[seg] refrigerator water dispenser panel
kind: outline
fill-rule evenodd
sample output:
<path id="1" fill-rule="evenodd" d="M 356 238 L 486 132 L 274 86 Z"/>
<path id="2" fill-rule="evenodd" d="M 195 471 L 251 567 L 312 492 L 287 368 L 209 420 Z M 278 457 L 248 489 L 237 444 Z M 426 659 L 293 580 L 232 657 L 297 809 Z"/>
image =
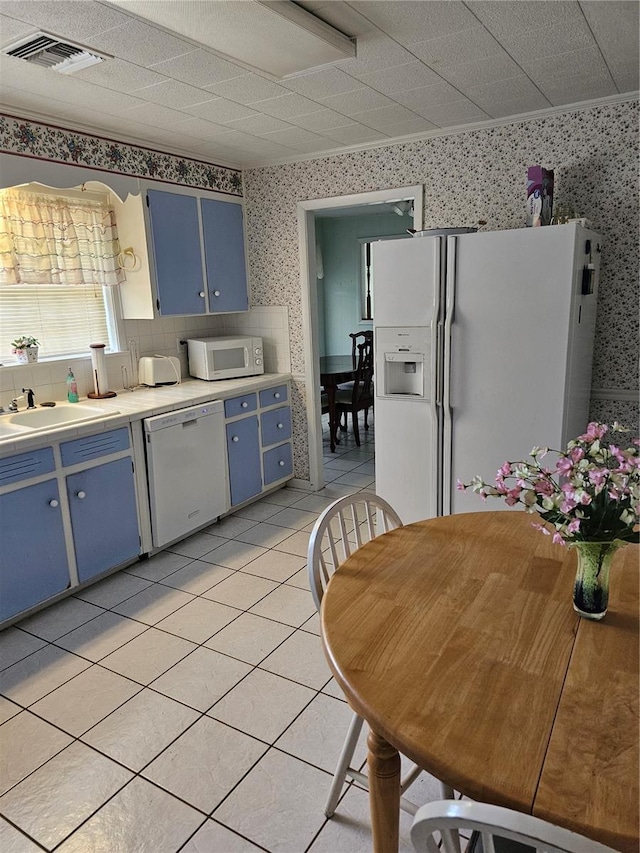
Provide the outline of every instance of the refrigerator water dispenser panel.
<path id="1" fill-rule="evenodd" d="M 376 388 L 378 397 L 405 398 L 409 400 L 427 401 L 429 383 L 431 331 L 428 327 L 415 328 L 403 327 L 377 328 L 376 351 L 378 355 L 377 373 L 382 381 L 378 380 Z"/>

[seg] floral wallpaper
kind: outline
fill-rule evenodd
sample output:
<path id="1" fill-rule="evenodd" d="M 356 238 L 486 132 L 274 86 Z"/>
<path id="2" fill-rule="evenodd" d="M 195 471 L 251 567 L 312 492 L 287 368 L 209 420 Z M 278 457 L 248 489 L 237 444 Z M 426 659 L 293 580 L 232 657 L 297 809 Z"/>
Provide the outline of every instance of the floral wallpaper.
<path id="1" fill-rule="evenodd" d="M 308 479 L 308 454 L 302 330 L 301 294 L 296 203 L 300 201 L 423 183 L 425 190 L 424 228 L 474 226 L 484 219 L 491 231 L 525 226 L 525 191 L 527 166 L 539 164 L 555 171 L 554 202 L 568 202 L 578 216 L 585 216 L 603 237 L 603 245 L 592 385 L 592 417 L 625 422 L 637 430 L 638 298 L 638 101 L 592 107 L 584 110 L 314 160 L 244 171 L 244 183 L 252 304 L 289 306 L 292 370 L 296 378 L 297 404 L 294 409 L 295 476 Z"/>
<path id="2" fill-rule="evenodd" d="M 242 196 L 242 175 L 241 171 L 99 137 L 60 128 L 52 125 L 33 122 L 6 115 L 0 115 L 0 151 L 73 165 L 77 165 L 131 176 Z"/>

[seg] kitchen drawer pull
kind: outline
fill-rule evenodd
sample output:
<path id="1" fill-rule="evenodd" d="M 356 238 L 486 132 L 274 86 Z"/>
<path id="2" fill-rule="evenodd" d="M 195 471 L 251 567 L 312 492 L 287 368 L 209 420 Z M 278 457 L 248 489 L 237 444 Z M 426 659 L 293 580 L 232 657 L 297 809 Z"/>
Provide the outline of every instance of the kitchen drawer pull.
<path id="1" fill-rule="evenodd" d="M 59 505 L 57 500 L 53 499 L 50 501 L 49 502 L 49 506 L 54 508 L 59 506 L 57 505 Z"/>
<path id="2" fill-rule="evenodd" d="M 235 443 L 239 442 L 239 437 L 237 435 L 232 437 L 232 441 Z"/>
<path id="3" fill-rule="evenodd" d="M 284 467 L 285 463 L 284 460 L 280 460 L 278 463 L 278 464 L 280 467 Z"/>
<path id="4" fill-rule="evenodd" d="M 78 499 L 83 499 L 86 497 L 86 493 L 85 492 L 81 490 L 82 491 L 78 491 L 76 495 Z"/>
<path id="5" fill-rule="evenodd" d="M 241 408 L 246 408 L 248 407 L 248 403 L 247 401 L 243 401 L 241 404 Z"/>
<path id="6" fill-rule="evenodd" d="M 205 296 L 205 295 L 204 291 L 200 291 L 199 293 L 199 297 L 204 298 Z"/>

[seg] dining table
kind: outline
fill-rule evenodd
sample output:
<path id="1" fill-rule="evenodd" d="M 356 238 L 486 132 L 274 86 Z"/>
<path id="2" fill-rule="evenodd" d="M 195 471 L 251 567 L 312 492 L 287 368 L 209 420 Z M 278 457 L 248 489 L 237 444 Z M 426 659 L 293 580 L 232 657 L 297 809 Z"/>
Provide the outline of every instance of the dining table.
<path id="1" fill-rule="evenodd" d="M 532 516 L 522 511 L 477 512 L 422 520 L 376 537 L 353 553 L 333 575 L 324 594 L 321 611 L 322 644 L 331 669 L 352 708 L 369 723 L 368 750 L 369 797 L 375 853 L 394 853 L 398 850 L 400 753 L 466 797 L 532 814 L 626 853 L 638 853 L 639 771 L 639 621 L 638 546 L 631 544 L 618 551 L 611 570 L 609 608 L 602 622 L 582 618 L 573 610 L 572 595 L 577 562 L 575 550 L 555 544 L 532 525 Z"/>
<path id="2" fill-rule="evenodd" d="M 336 410 L 336 391 L 339 385 L 355 378 L 356 371 L 352 355 L 331 355 L 320 357 L 320 383 L 327 395 L 327 404 L 329 416 L 330 447 L 331 452 L 335 452 L 336 445 L 340 443 L 338 437 L 339 420 Z"/>

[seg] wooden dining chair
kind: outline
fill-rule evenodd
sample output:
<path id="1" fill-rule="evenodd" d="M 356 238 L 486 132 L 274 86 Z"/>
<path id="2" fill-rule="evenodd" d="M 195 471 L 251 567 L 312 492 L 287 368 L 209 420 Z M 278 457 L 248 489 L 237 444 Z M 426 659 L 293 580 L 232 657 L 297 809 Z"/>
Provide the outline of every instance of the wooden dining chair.
<path id="1" fill-rule="evenodd" d="M 336 391 L 335 402 L 338 421 L 345 414 L 345 419 L 351 414 L 355 441 L 357 446 L 361 446 L 358 415 L 360 411 L 364 411 L 364 428 L 368 430 L 368 414 L 374 403 L 373 375 L 374 371 L 373 354 L 373 349 L 364 344 L 357 344 L 358 353 L 355 377 L 351 387 L 339 386 Z"/>
<path id="2" fill-rule="evenodd" d="M 311 592 L 318 612 L 327 585 L 332 575 L 349 556 L 366 542 L 381 534 L 402 526 L 402 521 L 395 511 L 385 500 L 370 492 L 362 491 L 337 499 L 320 514 L 310 535 L 308 551 L 308 573 Z M 364 721 L 359 715 L 354 712 L 338 762 L 325 807 L 325 816 L 332 817 L 347 777 L 356 780 L 368 790 L 368 777 L 351 764 Z M 401 795 L 405 792 L 421 773 L 421 769 L 414 763 L 401 782 Z M 416 814 L 418 806 L 401 796 L 400 807 L 411 814 Z M 454 797 L 453 789 L 441 783 L 443 797 Z"/>
<path id="3" fill-rule="evenodd" d="M 536 817 L 499 806 L 463 800 L 443 800 L 429 803 L 421 807 L 416 813 L 411 830 L 412 843 L 417 853 L 449 853 L 455 842 L 455 835 L 465 831 L 472 833 L 466 853 L 616 853 L 611 848 Z M 435 841 L 434 833 L 438 833 L 442 840 L 442 846 Z"/>

